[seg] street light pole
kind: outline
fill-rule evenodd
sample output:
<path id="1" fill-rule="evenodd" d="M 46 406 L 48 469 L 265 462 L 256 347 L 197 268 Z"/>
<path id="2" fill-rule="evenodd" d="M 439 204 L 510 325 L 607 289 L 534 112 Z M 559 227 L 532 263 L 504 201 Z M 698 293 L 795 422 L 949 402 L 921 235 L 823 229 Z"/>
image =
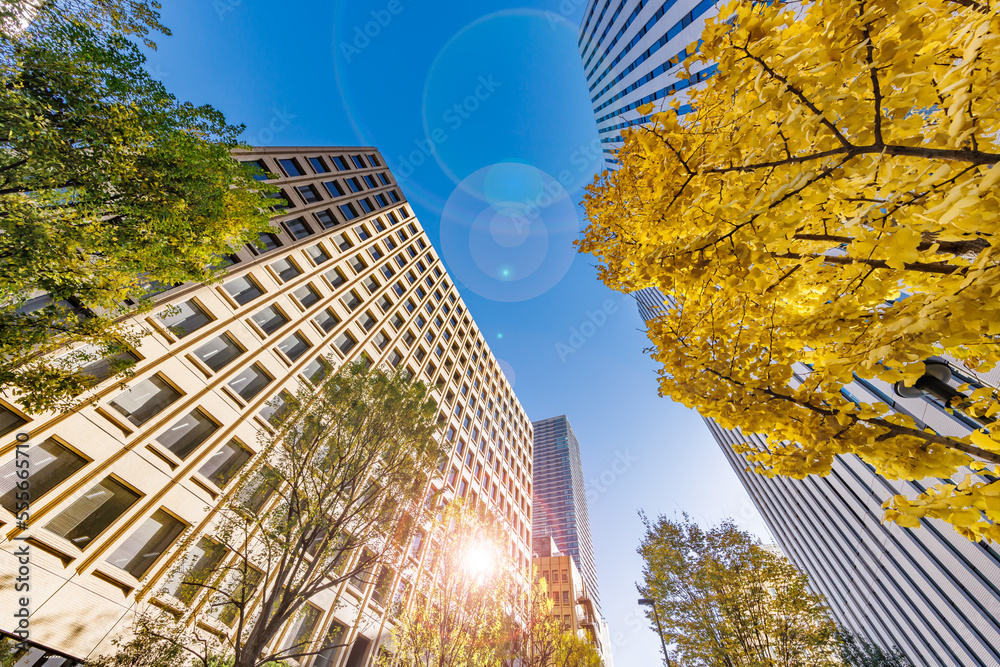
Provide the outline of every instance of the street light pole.
<path id="1" fill-rule="evenodd" d="M 652 607 L 654 616 L 656 622 L 667 667 L 671 667 L 671 663 L 669 657 L 666 646 L 662 627 L 658 615 L 654 599 L 644 598 L 638 600 L 638 604 Z"/>

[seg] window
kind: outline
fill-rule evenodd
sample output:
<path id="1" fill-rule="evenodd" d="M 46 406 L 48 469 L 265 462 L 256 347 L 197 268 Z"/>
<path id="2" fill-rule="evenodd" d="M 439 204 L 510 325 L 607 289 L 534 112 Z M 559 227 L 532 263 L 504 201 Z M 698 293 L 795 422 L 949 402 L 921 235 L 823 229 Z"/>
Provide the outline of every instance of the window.
<path id="1" fill-rule="evenodd" d="M 369 331 L 375 326 L 376 322 L 375 318 L 372 316 L 371 311 L 367 311 L 359 317 L 358 320 L 359 323 L 365 331 Z"/>
<path id="2" fill-rule="evenodd" d="M 357 343 L 353 336 L 349 332 L 344 332 L 334 340 L 334 344 L 342 353 L 347 354 Z"/>
<path id="3" fill-rule="evenodd" d="M 237 474 L 252 456 L 250 452 L 236 441 L 231 440 L 216 451 L 197 472 L 220 488 L 224 488 Z"/>
<path id="4" fill-rule="evenodd" d="M 357 211 L 352 203 L 348 203 L 338 206 L 341 212 L 345 219 L 350 220 L 358 217 Z"/>
<path id="5" fill-rule="evenodd" d="M 380 285 L 376 279 L 372 276 L 367 276 L 362 282 L 369 293 L 374 294 L 378 289 Z"/>
<path id="6" fill-rule="evenodd" d="M 116 397 L 108 404 L 113 408 L 128 419 L 133 425 L 140 426 L 180 398 L 181 394 L 158 376 L 153 376 L 139 383 Z"/>
<path id="7" fill-rule="evenodd" d="M 162 434 L 156 439 L 158 443 L 181 459 L 186 459 L 195 449 L 206 441 L 220 426 L 198 408 L 188 414 Z"/>
<path id="8" fill-rule="evenodd" d="M 312 345 L 299 333 L 295 333 L 278 344 L 278 349 L 287 357 L 292 361 L 295 361 L 303 355 Z"/>
<path id="9" fill-rule="evenodd" d="M 269 193 L 265 196 L 274 200 L 272 210 L 280 211 L 292 207 L 292 204 L 283 188 L 281 191 Z"/>
<path id="10" fill-rule="evenodd" d="M 379 172 L 378 176 L 380 180 L 383 185 L 390 185 L 390 181 L 386 173 L 384 172 Z"/>
<path id="11" fill-rule="evenodd" d="M 375 194 L 375 200 L 379 207 L 383 208 L 389 205 L 387 198 L 382 194 Z"/>
<path id="12" fill-rule="evenodd" d="M 394 271 L 392 267 L 387 263 L 381 267 L 381 271 L 386 280 L 391 280 L 394 275 Z"/>
<path id="13" fill-rule="evenodd" d="M 363 224 L 354 229 L 359 238 L 364 241 L 372 237 L 367 228 Z"/>
<path id="14" fill-rule="evenodd" d="M 95 538 L 109 527 L 139 499 L 139 495 L 111 477 L 107 477 L 84 493 L 46 524 L 45 528 L 55 534 L 66 539 L 82 550 Z"/>
<path id="15" fill-rule="evenodd" d="M 327 173 L 329 170 L 326 166 L 324 161 L 321 157 L 309 157 L 308 161 L 312 167 L 315 173 Z"/>
<path id="16" fill-rule="evenodd" d="M 367 154 L 367 158 L 369 162 L 372 167 L 382 167 L 376 155 L 372 154 Z"/>
<path id="17" fill-rule="evenodd" d="M 87 460 L 54 440 L 48 439 L 28 449 L 27 453 L 30 464 L 30 501 L 36 501 L 86 465 Z M 13 514 L 17 513 L 17 494 L 20 490 L 16 487 L 21 478 L 18 475 L 17 461 L 16 456 L 0 466 L 0 505 Z"/>
<path id="18" fill-rule="evenodd" d="M 378 605 L 383 606 L 390 588 L 394 574 L 392 570 L 384 565 L 380 567 L 379 576 L 377 577 L 374 589 L 372 593 L 372 600 Z"/>
<path id="19" fill-rule="evenodd" d="M 366 175 L 363 177 L 365 182 L 369 188 L 374 188 L 378 187 L 376 181 L 372 175 Z"/>
<path id="20" fill-rule="evenodd" d="M 347 260 L 352 267 L 356 273 L 362 273 L 367 266 L 364 261 L 359 254 Z"/>
<path id="21" fill-rule="evenodd" d="M 359 192 L 363 189 L 361 185 L 359 180 L 355 177 L 350 178 L 346 179 L 349 189 L 353 192 Z"/>
<path id="22" fill-rule="evenodd" d="M 308 204 L 315 203 L 321 201 L 321 197 L 319 193 L 311 183 L 307 185 L 297 186 L 296 189 L 304 201 Z"/>
<path id="23" fill-rule="evenodd" d="M 353 311 L 360 305 L 362 301 L 356 290 L 351 290 L 348 294 L 342 297 L 341 301 L 348 310 Z"/>
<path id="24" fill-rule="evenodd" d="M 347 238 L 345 234 L 341 233 L 333 236 L 333 241 L 341 251 L 345 251 L 352 247 L 351 241 Z"/>
<path id="25" fill-rule="evenodd" d="M 324 228 L 329 228 L 335 225 L 336 221 L 331 212 L 327 208 L 322 210 L 316 211 L 313 214 L 317 220 L 322 226 Z"/>
<path id="26" fill-rule="evenodd" d="M 368 249 L 368 251 L 373 261 L 377 261 L 383 256 L 381 252 L 377 246 L 373 246 Z"/>
<path id="27" fill-rule="evenodd" d="M 321 610 L 310 603 L 305 603 L 295 618 L 282 645 L 281 651 L 287 652 L 290 656 L 300 653 L 307 653 L 311 651 L 310 643 L 321 615 Z"/>
<path id="28" fill-rule="evenodd" d="M 392 302 L 390 298 L 386 295 L 382 295 L 377 302 L 378 306 L 380 307 L 383 312 L 388 312 L 392 306 Z"/>
<path id="29" fill-rule="evenodd" d="M 397 224 L 399 221 L 399 219 L 394 212 L 389 212 L 387 215 L 391 222 L 391 224 Z"/>
<path id="30" fill-rule="evenodd" d="M 274 233 L 260 233 L 258 241 L 255 245 L 257 251 L 262 252 L 273 250 L 281 246 L 279 238 Z"/>
<path id="31" fill-rule="evenodd" d="M 333 288 L 337 288 L 345 283 L 346 279 L 341 270 L 335 268 L 325 274 L 325 276 Z"/>
<path id="32" fill-rule="evenodd" d="M 379 332 L 374 338 L 374 342 L 379 350 L 384 350 L 388 344 L 390 339 L 384 332 Z"/>
<path id="33" fill-rule="evenodd" d="M 107 558 L 107 562 L 123 570 L 138 579 L 144 575 L 165 550 L 169 548 L 186 527 L 183 523 L 161 509 L 157 511 L 145 521 Z"/>
<path id="34" fill-rule="evenodd" d="M 386 226 L 385 225 L 380 218 L 374 218 L 372 222 L 373 227 L 375 228 L 377 232 L 382 232 L 386 230 Z"/>
<path id="35" fill-rule="evenodd" d="M 340 321 L 340 319 L 331 309 L 327 308 L 316 316 L 313 320 L 326 332 L 330 332 Z"/>
<path id="36" fill-rule="evenodd" d="M 388 193 L 390 198 L 392 202 L 397 203 L 401 201 L 400 197 L 395 190 L 389 190 Z M 404 218 L 409 216 L 405 214 L 405 209 L 401 209 L 404 213 Z"/>
<path id="37" fill-rule="evenodd" d="M 310 362 L 303 370 L 302 374 L 311 384 L 318 385 L 328 373 L 330 369 L 329 364 L 323 358 L 319 357 Z"/>
<path id="38" fill-rule="evenodd" d="M 337 198 L 345 195 L 346 193 L 343 187 L 338 181 L 334 180 L 332 181 L 327 181 L 322 183 L 332 198 Z"/>
<path id="39" fill-rule="evenodd" d="M 292 262 L 287 257 L 276 261 L 270 264 L 270 268 L 275 272 L 281 282 L 286 282 L 296 277 L 301 274 L 301 270 Z"/>
<path id="40" fill-rule="evenodd" d="M 243 305 L 260 296 L 265 292 L 248 276 L 241 276 L 226 283 L 224 287 L 227 292 L 239 305 Z"/>
<path id="41" fill-rule="evenodd" d="M 253 595 L 255 590 L 263 578 L 263 574 L 257 569 L 249 567 L 244 576 L 243 571 L 229 570 L 230 574 L 221 586 L 231 592 L 224 597 L 220 595 L 214 599 L 214 603 L 209 606 L 208 614 L 216 618 L 227 626 L 232 626 L 239 616 L 239 608 L 232 602 L 223 603 L 224 598 L 231 598 L 245 606 Z"/>
<path id="42" fill-rule="evenodd" d="M 351 155 L 351 158 L 356 168 L 365 170 L 366 166 L 362 159 L 360 155 Z"/>
<path id="43" fill-rule="evenodd" d="M 399 330 L 403 324 L 404 321 L 400 314 L 397 313 L 390 319 L 390 323 L 394 329 Z"/>
<path id="44" fill-rule="evenodd" d="M 279 424 L 291 411 L 290 402 L 291 395 L 286 391 L 282 390 L 279 395 L 269 401 L 259 413 L 266 421 L 273 425 Z M 269 487 L 270 492 L 275 490 Z"/>
<path id="45" fill-rule="evenodd" d="M 158 317 L 163 324 L 178 338 L 182 338 L 212 322 L 212 317 L 193 300 L 189 300 L 171 307 L 167 310 L 160 313 Z"/>
<path id="46" fill-rule="evenodd" d="M 367 196 L 358 200 L 359 203 L 362 209 L 365 213 L 370 213 L 374 211 L 374 207 L 371 201 Z"/>
<path id="47" fill-rule="evenodd" d="M 306 249 L 306 252 L 315 264 L 319 265 L 329 260 L 330 256 L 321 245 L 315 245 Z"/>
<path id="48" fill-rule="evenodd" d="M 276 306 L 267 306 L 252 315 L 252 319 L 256 325 L 260 327 L 265 334 L 269 335 L 280 328 L 289 321 L 288 317 L 283 314 Z"/>
<path id="49" fill-rule="evenodd" d="M 201 584 L 207 583 L 217 569 L 225 554 L 225 548 L 204 536 L 194 545 L 188 548 L 187 552 L 181 560 L 181 565 L 169 578 L 164 585 L 164 590 L 183 602 L 188 603 L 195 597 L 202 588 Z"/>
<path id="50" fill-rule="evenodd" d="M 294 238 L 301 239 L 313 234 L 312 230 L 306 223 L 302 217 L 287 221 L 284 223 L 289 232 Z"/>
<path id="51" fill-rule="evenodd" d="M 334 156 L 332 159 L 335 165 L 339 171 L 343 171 L 350 169 L 348 165 L 344 158 L 340 156 Z"/>
<path id="52" fill-rule="evenodd" d="M 245 165 L 252 173 L 255 180 L 262 181 L 268 180 L 268 171 L 266 163 L 262 160 L 240 160 L 241 164 Z"/>
<path id="53" fill-rule="evenodd" d="M 195 356 L 213 371 L 218 371 L 242 354 L 244 350 L 237 344 L 229 334 L 223 334 L 204 345 L 194 351 Z"/>
<path id="54" fill-rule="evenodd" d="M 259 364 L 256 363 L 242 371 L 232 380 L 227 385 L 240 396 L 244 401 L 249 401 L 270 383 L 272 379 L 263 369 Z"/>
<path id="55" fill-rule="evenodd" d="M 321 300 L 319 293 L 316 290 L 310 283 L 293 291 L 292 294 L 299 302 L 303 307 L 307 308 Z"/>
<path id="56" fill-rule="evenodd" d="M 97 384 L 128 367 L 134 366 L 139 360 L 135 354 L 127 350 L 105 356 L 101 356 L 107 351 L 97 344 L 86 344 L 67 352 L 58 357 L 59 362 L 66 368 L 80 373 L 91 378 L 93 384 Z M 118 347 L 122 347 L 119 343 Z"/>
<path id="57" fill-rule="evenodd" d="M 295 177 L 305 175 L 296 159 L 292 158 L 293 159 L 278 159 L 277 161 L 287 177 Z"/>

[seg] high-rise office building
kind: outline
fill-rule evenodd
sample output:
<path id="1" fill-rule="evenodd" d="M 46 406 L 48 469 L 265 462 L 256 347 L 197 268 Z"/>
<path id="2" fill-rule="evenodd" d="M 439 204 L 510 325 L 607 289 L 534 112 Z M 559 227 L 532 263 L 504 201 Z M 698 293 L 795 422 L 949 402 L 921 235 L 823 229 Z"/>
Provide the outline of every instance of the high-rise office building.
<path id="1" fill-rule="evenodd" d="M 898 646 L 915 665 L 960 667 L 1000 665 L 1000 554 L 989 543 L 974 543 L 959 535 L 951 526 L 935 519 L 923 521 L 920 529 L 906 529 L 882 521 L 882 503 L 897 494 L 915 496 L 937 479 L 920 483 L 886 479 L 855 455 L 836 456 L 831 474 L 798 480 L 782 477 L 769 478 L 749 471 L 748 454 L 738 453 L 734 448 L 764 449 L 767 445 L 761 436 L 723 429 L 709 419 L 705 421 L 784 553 L 810 577 L 812 588 L 826 597 L 835 618 L 850 629 L 884 646 Z M 895 411 L 913 416 L 918 425 L 949 435 L 965 435 L 973 424 L 960 413 L 949 414 L 934 397 L 905 398 L 893 395 L 892 387 L 878 381 L 857 379 L 846 387 L 847 395 L 864 402 L 884 402 Z M 667 299 L 653 288 L 636 294 L 644 318 L 662 308 Z M 966 381 L 996 383 L 998 373 L 977 380 L 953 364 L 953 386 Z"/>
<path id="2" fill-rule="evenodd" d="M 681 91 L 711 75 L 715 66 L 696 65 L 688 78 L 680 64 L 695 51 L 706 18 L 717 11 L 713 0 L 590 0 L 585 10 L 579 33 L 578 45 L 606 162 L 614 164 L 614 152 L 622 141 L 620 134 L 623 128 L 649 121 L 636 110 L 647 102 L 659 102 L 672 93 Z"/>
<path id="3" fill-rule="evenodd" d="M 549 551 L 549 539 L 554 540 L 559 551 L 573 558 L 586 583 L 587 590 L 600 612 L 600 599 L 579 444 L 566 415 L 538 421 L 532 423 L 534 433 L 533 550 L 536 555 Z"/>
<path id="4" fill-rule="evenodd" d="M 219 284 L 181 284 L 157 295 L 154 311 L 130 319 L 148 333 L 133 352 L 135 375 L 124 390 L 95 366 L 92 373 L 100 380 L 83 406 L 69 413 L 26 414 L 10 396 L 0 396 L 0 631 L 15 631 L 19 594 L 10 580 L 19 567 L 17 550 L 27 544 L 30 550 L 30 640 L 35 648 L 17 662 L 18 667 L 66 665 L 110 650 L 113 636 L 129 628 L 137 595 L 155 604 L 180 558 L 176 541 L 182 530 L 208 527 L 211 510 L 236 473 L 258 450 L 258 433 L 269 431 L 276 407 L 268 403 L 299 386 L 316 384 L 326 371 L 321 359 L 332 355 L 338 365 L 366 356 L 374 363 L 404 368 L 429 385 L 440 407 L 441 433 L 453 450 L 440 478 L 430 483 L 447 498 L 460 495 L 498 517 L 508 527 L 510 554 L 527 583 L 530 564 L 532 428 L 513 391 L 398 186 L 375 148 L 267 148 L 235 155 L 276 175 L 282 209 L 256 245 L 238 251 Z M 363 667 L 372 662 L 389 634 L 388 602 L 373 581 L 361 576 L 309 601 L 312 611 L 285 631 L 299 640 L 335 629 L 349 645 L 302 659 L 302 667 Z M 15 437 L 25 433 L 33 445 L 31 520 L 25 532 L 13 518 Z M 403 595 L 420 571 L 428 546 L 417 541 L 394 567 L 389 589 Z M 204 592 L 189 604 L 204 604 Z"/>

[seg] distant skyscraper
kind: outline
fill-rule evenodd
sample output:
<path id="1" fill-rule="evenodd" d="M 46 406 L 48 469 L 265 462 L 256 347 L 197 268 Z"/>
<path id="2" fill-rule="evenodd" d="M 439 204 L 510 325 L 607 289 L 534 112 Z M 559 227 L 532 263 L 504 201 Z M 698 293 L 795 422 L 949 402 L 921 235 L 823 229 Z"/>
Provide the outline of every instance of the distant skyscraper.
<path id="1" fill-rule="evenodd" d="M 561 552 L 572 557 L 599 612 L 600 604 L 595 563 L 579 445 L 566 415 L 533 422 L 534 437 L 533 460 L 533 497 L 532 545 L 534 554 L 548 553 L 549 537 L 553 539 Z"/>
<path id="2" fill-rule="evenodd" d="M 836 620 L 880 645 L 897 645 L 916 666 L 1000 665 L 1000 555 L 990 544 L 970 542 L 940 520 L 925 520 L 917 531 L 882 522 L 882 503 L 897 494 L 914 496 L 936 480 L 919 483 L 885 479 L 855 455 L 837 456 L 830 475 L 799 480 L 782 477 L 769 478 L 749 471 L 748 457 L 733 450 L 745 444 L 758 451 L 766 447 L 764 437 L 725 430 L 706 418 L 709 427 L 785 554 L 810 577 L 812 588 L 826 596 Z M 846 396 L 866 402 L 883 401 L 895 411 L 914 416 L 919 426 L 954 435 L 969 433 L 969 421 L 960 414 L 948 415 L 941 404 L 931 397 L 903 398 L 893 396 L 892 387 L 877 381 L 857 380 L 846 387 Z M 653 288 L 635 293 L 644 319 L 667 300 Z M 975 380 L 953 365 L 954 385 Z M 985 380 L 996 383 L 996 371 Z"/>
<path id="3" fill-rule="evenodd" d="M 680 64 L 695 51 L 706 18 L 717 12 L 713 0 L 590 0 L 580 27 L 578 44 L 606 163 L 614 163 L 614 152 L 622 140 L 620 132 L 623 127 L 648 122 L 636 109 L 641 105 L 662 100 L 670 93 L 682 90 L 710 76 L 716 68 L 699 64 L 687 79 Z"/>

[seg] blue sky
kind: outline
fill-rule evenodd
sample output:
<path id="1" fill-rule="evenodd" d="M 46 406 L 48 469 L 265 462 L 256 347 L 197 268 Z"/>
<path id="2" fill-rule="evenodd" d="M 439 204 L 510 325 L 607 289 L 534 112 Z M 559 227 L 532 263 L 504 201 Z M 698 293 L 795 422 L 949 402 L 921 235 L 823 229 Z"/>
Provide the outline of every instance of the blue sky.
<path id="1" fill-rule="evenodd" d="M 381 150 L 452 275 L 532 420 L 567 414 L 581 443 L 603 609 L 611 628 L 617 667 L 658 664 L 658 640 L 640 619 L 634 584 L 641 576 L 641 561 L 635 551 L 641 538 L 640 507 L 650 514 L 688 512 L 701 521 L 716 521 L 727 515 L 767 539 L 759 516 L 698 415 L 657 396 L 654 366 L 634 301 L 601 285 L 589 257 L 577 255 L 571 243 L 585 226 L 580 202 L 584 187 L 602 167 L 594 122 L 576 43 L 584 0 L 441 2 L 422 0 L 356 0 L 350 3 L 268 2 L 261 0 L 170 0 L 162 13 L 175 36 L 161 39 L 149 62 L 150 71 L 181 99 L 214 105 L 232 122 L 246 124 L 246 141 L 259 145 L 374 145 Z"/>

